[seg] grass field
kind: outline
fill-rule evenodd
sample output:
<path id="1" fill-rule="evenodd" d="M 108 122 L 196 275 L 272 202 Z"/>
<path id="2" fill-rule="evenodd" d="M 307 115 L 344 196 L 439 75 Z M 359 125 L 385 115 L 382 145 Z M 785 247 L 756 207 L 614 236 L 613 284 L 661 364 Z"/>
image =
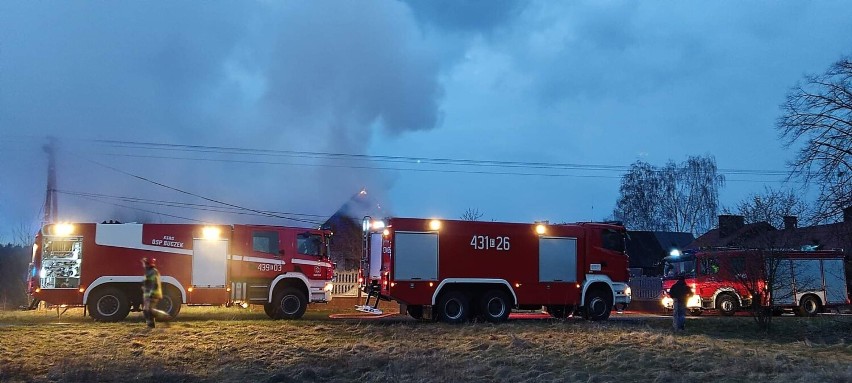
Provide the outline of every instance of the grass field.
<path id="1" fill-rule="evenodd" d="M 0 312 L 0 382 L 326 382 L 526 382 L 577 381 L 581 382 L 644 381 L 654 382 L 749 381 L 852 382 L 852 317 L 776 318 L 776 331 L 769 336 L 755 331 L 750 318 L 711 317 L 688 321 L 686 333 L 672 334 L 669 319 L 621 316 L 602 324 L 577 320 L 516 320 L 501 324 L 474 323 L 462 325 L 417 322 L 408 319 L 368 320 L 328 320 L 328 312 L 310 312 L 300 321 L 270 321 L 263 313 L 230 308 L 185 308 L 177 321 L 148 331 L 137 312 L 122 323 L 96 323 L 82 316 L 82 310 L 71 310 L 57 320 L 56 311 Z"/>

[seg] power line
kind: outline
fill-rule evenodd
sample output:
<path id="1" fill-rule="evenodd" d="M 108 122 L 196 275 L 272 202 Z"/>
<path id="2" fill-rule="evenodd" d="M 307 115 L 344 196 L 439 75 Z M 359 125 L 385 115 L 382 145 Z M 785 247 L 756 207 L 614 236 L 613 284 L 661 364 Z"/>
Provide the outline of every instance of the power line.
<path id="1" fill-rule="evenodd" d="M 482 160 L 469 159 L 376 155 L 341 153 L 263 149 L 147 142 L 114 140 L 86 139 L 72 138 L 68 139 L 106 145 L 112 148 L 120 148 L 165 151 L 171 151 L 249 156 L 280 157 L 307 159 L 341 160 L 364 162 L 397 163 L 424 165 L 432 165 L 470 167 L 485 167 L 565 170 L 582 170 L 627 173 L 632 166 L 618 165 L 584 164 L 548 162 Z M 581 175 L 523 172 L 495 172 L 452 169 L 427 169 L 341 164 L 315 164 L 263 161 L 168 156 L 162 155 L 151 155 L 103 153 L 107 155 L 131 157 L 242 163 L 272 164 L 302 166 L 358 168 L 366 169 L 408 171 L 508 175 L 594 178 L 621 178 L 618 176 Z M 774 170 L 720 168 L 718 172 L 728 175 L 789 176 L 789 171 Z M 738 182 L 751 182 L 754 180 L 732 180 Z"/>
<path id="2" fill-rule="evenodd" d="M 577 170 L 616 171 L 625 172 L 629 170 L 631 166 L 617 165 L 583 164 L 543 162 L 486 160 L 443 158 L 357 154 L 263 149 L 194 145 L 110 140 L 90 140 L 93 142 L 107 144 L 113 147 L 118 147 L 172 151 L 209 153 L 220 154 L 235 154 L 286 157 L 370 161 L 425 164 L 446 165 L 473 166 L 518 167 L 527 168 Z M 733 169 L 719 169 L 720 172 L 728 174 L 786 176 L 790 172 L 777 170 Z"/>
<path id="3" fill-rule="evenodd" d="M 319 167 L 397 171 L 406 171 L 432 173 L 449 173 L 495 175 L 530 176 L 557 177 L 584 178 L 620 179 L 620 176 L 581 174 L 551 173 L 522 172 L 514 171 L 487 171 L 456 169 L 435 169 L 431 168 L 427 169 L 406 167 L 395 167 L 360 165 L 332 164 L 323 164 L 296 162 L 276 161 L 244 160 L 213 158 L 203 158 L 168 156 L 127 154 L 107 153 L 106 155 L 119 157 L 176 160 L 253 164 Z M 726 179 L 726 182 L 794 182 L 798 183 L 800 181 L 774 180 L 732 179 Z"/>
<path id="4" fill-rule="evenodd" d="M 229 203 L 204 196 L 158 182 L 108 165 L 71 153 L 71 154 L 97 165 L 114 171 L 164 188 L 205 200 L 210 202 L 238 209 L 253 212 L 268 217 L 286 219 L 299 222 L 314 224 L 316 223 L 314 221 L 298 218 L 288 217 L 241 206 Z"/>
<path id="5" fill-rule="evenodd" d="M 98 199 L 82 196 L 78 197 L 96 202 L 125 208 L 144 212 L 175 218 L 201 223 L 209 223 L 204 221 L 203 221 L 186 217 L 178 216 L 160 212 L 147 210 L 130 206 L 108 202 L 97 200 Z"/>
<path id="6" fill-rule="evenodd" d="M 109 195 L 104 194 L 57 190 L 57 192 L 66 195 L 90 199 L 107 200 L 117 200 L 126 202 L 147 204 L 155 206 L 172 207 L 202 211 L 208 211 L 239 215 L 262 216 L 266 217 L 268 215 L 242 211 L 234 208 L 174 201 L 157 200 L 134 197 Z M 266 213 L 312 217 L 321 218 L 328 218 L 328 216 L 299 213 L 293 213 L 269 211 L 263 211 Z M 320 224 L 324 221 L 310 221 L 316 224 Z"/>

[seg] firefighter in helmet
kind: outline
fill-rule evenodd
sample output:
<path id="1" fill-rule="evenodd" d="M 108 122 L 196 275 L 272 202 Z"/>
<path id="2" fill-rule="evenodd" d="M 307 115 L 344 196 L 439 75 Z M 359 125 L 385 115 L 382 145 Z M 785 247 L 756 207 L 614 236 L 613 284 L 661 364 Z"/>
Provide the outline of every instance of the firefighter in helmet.
<path id="1" fill-rule="evenodd" d="M 143 258 L 142 262 L 145 269 L 145 275 L 142 288 L 143 292 L 143 314 L 146 320 L 148 328 L 155 328 L 155 320 L 153 312 L 157 304 L 162 297 L 162 290 L 159 272 L 156 267 L 156 259 L 152 258 Z"/>

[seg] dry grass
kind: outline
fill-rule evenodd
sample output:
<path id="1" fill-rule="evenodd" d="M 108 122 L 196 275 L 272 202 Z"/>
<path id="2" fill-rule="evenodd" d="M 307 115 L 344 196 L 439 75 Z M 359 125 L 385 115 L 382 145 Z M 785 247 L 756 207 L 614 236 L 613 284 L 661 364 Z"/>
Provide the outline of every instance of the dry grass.
<path id="1" fill-rule="evenodd" d="M 327 312 L 311 312 L 301 321 L 269 321 L 263 313 L 221 308 L 186 308 L 177 322 L 148 331 L 137 312 L 125 323 L 94 323 L 77 310 L 68 311 L 58 324 L 55 312 L 0 312 L 0 382 L 94 381 L 208 382 L 481 382 L 504 381 L 530 382 L 567 381 L 592 382 L 627 381 L 675 382 L 718 381 L 770 381 L 852 382 L 852 318 L 779 318 L 775 335 L 755 334 L 750 318 L 705 318 L 689 321 L 686 334 L 671 334 L 670 321 L 664 318 L 624 318 L 599 324 L 580 320 L 520 320 L 498 325 L 476 323 L 457 326 L 401 320 L 326 320 Z"/>

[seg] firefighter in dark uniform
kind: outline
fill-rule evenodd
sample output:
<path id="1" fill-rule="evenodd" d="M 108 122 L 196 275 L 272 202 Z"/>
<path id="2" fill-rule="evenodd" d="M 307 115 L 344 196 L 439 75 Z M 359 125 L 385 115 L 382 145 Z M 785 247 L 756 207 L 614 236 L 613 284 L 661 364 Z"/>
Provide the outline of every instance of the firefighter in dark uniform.
<path id="1" fill-rule="evenodd" d="M 145 276 L 142 288 L 143 292 L 143 314 L 146 320 L 148 327 L 153 328 L 155 327 L 155 320 L 153 312 L 157 304 L 162 297 L 162 290 L 160 278 L 160 275 L 156 267 L 156 259 L 152 258 L 143 258 L 142 262 L 145 269 Z"/>

